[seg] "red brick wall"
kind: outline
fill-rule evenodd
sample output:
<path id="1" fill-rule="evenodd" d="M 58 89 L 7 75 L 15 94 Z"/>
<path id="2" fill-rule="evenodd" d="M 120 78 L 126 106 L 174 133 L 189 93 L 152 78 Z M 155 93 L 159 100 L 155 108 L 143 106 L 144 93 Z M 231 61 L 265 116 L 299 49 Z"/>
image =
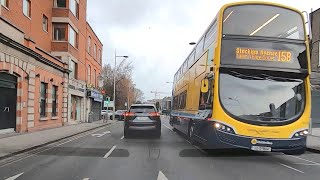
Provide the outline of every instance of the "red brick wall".
<path id="1" fill-rule="evenodd" d="M 102 57 L 100 57 L 99 52 L 100 49 L 102 53 L 103 46 L 94 32 L 88 23 L 86 25 L 86 47 L 85 55 L 86 53 L 86 66 L 87 68 L 90 64 L 91 70 L 91 78 L 90 82 L 94 85 L 93 79 L 94 81 L 94 70 L 96 70 L 96 81 L 97 79 L 97 78 L 101 72 L 102 67 L 101 63 L 102 61 Z M 88 40 L 90 36 L 91 38 L 91 46 L 90 53 L 88 53 L 87 46 Z M 93 51 L 95 43 L 97 47 L 96 50 L 96 55 L 95 57 Z M 86 75 L 86 79 L 88 83 L 88 78 Z"/>
<path id="2" fill-rule="evenodd" d="M 23 14 L 23 10 L 22 8 L 23 4 L 23 0 L 14 0 L 9 2 L 9 10 L 2 8 L 2 12 L 1 16 L 7 19 L 11 23 L 18 27 L 18 28 L 24 32 L 27 37 L 31 37 L 36 43 L 38 46 L 47 51 L 50 52 L 51 48 L 52 27 L 51 27 L 53 0 L 31 0 L 31 19 L 27 17 Z M 48 17 L 48 22 L 49 26 L 48 28 L 48 32 L 43 31 L 42 25 L 43 13 Z"/>
<path id="3" fill-rule="evenodd" d="M 34 128 L 32 128 L 28 131 L 32 131 L 40 129 L 55 127 L 63 125 L 62 114 L 63 92 L 63 85 L 60 83 L 63 82 L 63 78 L 55 75 L 55 74 L 49 72 L 44 69 L 36 68 L 35 72 L 40 76 L 35 78 L 35 87 L 40 87 L 36 89 L 35 88 L 34 112 L 35 110 L 34 117 Z M 41 96 L 40 92 L 41 82 L 47 83 L 47 98 L 46 109 L 48 108 L 52 108 L 52 104 L 48 103 L 48 99 L 52 99 L 52 95 L 50 91 L 48 90 L 52 90 L 53 85 L 57 86 L 58 87 L 58 91 L 57 96 L 58 101 L 57 106 L 58 104 L 58 110 L 57 115 L 58 119 L 53 119 L 52 117 L 52 113 L 47 110 L 46 111 L 46 117 L 41 119 L 40 114 L 40 96 Z M 53 82 L 50 81 L 50 79 L 53 79 Z"/>

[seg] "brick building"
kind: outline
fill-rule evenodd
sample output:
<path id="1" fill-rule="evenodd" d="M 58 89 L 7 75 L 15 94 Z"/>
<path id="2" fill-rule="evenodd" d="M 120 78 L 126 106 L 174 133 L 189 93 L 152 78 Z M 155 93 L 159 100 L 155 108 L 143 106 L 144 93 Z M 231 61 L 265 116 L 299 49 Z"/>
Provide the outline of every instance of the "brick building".
<path id="1" fill-rule="evenodd" d="M 96 36 L 86 20 L 86 14 L 87 0 L 55 0 L 51 1 L 35 0 L 21 0 L 17 1 L 1 0 L 0 13 L 0 92 L 1 96 L 0 103 L 0 131 L 10 131 L 14 130 L 18 132 L 32 131 L 45 128 L 57 127 L 75 121 L 87 121 L 89 111 L 92 109 L 90 102 L 94 100 L 99 103 L 101 95 L 97 89 L 101 68 L 102 44 Z M 87 53 L 87 44 L 89 35 L 92 39 L 90 40 L 95 47 L 96 57 Z M 91 91 L 96 93 L 93 98 Z"/>
<path id="2" fill-rule="evenodd" d="M 310 49 L 311 49 L 311 68 L 312 72 L 311 74 L 312 94 L 312 115 L 311 113 L 312 121 L 312 127 L 319 127 L 320 125 L 320 115 L 319 111 L 320 105 L 320 9 L 317 9 L 310 14 L 312 37 Z"/>

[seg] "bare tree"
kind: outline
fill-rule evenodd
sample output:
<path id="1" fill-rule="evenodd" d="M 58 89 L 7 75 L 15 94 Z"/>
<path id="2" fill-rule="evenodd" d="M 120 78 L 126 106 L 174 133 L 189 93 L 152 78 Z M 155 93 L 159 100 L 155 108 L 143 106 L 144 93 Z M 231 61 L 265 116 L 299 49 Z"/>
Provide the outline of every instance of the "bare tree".
<path id="1" fill-rule="evenodd" d="M 116 99 L 115 104 L 117 109 L 126 109 L 125 104 L 127 101 L 129 96 L 130 101 L 129 104 L 135 103 L 136 99 L 143 99 L 143 93 L 141 90 L 134 87 L 132 79 L 133 66 L 131 62 L 126 60 L 122 60 L 115 68 L 112 68 L 109 64 L 104 66 L 102 72 L 102 76 L 105 77 L 104 81 L 104 85 L 103 87 L 106 92 L 105 97 L 110 96 L 112 101 L 113 93 L 113 77 L 115 73 L 116 97 Z"/>

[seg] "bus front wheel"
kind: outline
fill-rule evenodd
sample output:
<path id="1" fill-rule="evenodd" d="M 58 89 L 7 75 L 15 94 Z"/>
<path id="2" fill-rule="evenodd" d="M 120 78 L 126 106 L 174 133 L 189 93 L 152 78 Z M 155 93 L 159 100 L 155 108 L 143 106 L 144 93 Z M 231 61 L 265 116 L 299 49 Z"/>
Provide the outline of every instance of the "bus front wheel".
<path id="1" fill-rule="evenodd" d="M 288 155 L 301 155 L 305 153 L 306 149 L 307 148 L 300 148 L 302 149 L 293 150 L 285 151 L 284 153 Z"/>

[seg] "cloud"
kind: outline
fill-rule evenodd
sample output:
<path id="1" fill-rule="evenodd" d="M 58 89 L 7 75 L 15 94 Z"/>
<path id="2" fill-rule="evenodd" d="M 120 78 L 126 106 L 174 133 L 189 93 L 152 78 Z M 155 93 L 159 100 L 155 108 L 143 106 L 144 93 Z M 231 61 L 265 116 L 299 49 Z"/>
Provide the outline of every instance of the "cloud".
<path id="1" fill-rule="evenodd" d="M 198 40 L 215 16 L 219 9 L 224 4 L 234 2 L 231 0 L 220 1 L 204 0 L 110 0 L 106 1 L 98 0 L 89 0 L 87 14 L 88 20 L 98 36 L 104 44 L 103 57 L 103 63 L 114 64 L 114 50 L 117 49 L 117 54 L 122 55 L 130 55 L 129 60 L 133 61 L 134 67 L 133 79 L 138 87 L 143 91 L 147 99 L 154 98 L 150 91 L 156 90 L 166 92 L 171 92 L 171 84 L 164 83 L 173 80 L 173 76 L 190 52 L 193 47 L 187 43 Z M 301 10 L 307 10 L 319 8 L 318 0 L 311 0 L 307 2 L 287 0 L 270 0 L 295 7 Z"/>

